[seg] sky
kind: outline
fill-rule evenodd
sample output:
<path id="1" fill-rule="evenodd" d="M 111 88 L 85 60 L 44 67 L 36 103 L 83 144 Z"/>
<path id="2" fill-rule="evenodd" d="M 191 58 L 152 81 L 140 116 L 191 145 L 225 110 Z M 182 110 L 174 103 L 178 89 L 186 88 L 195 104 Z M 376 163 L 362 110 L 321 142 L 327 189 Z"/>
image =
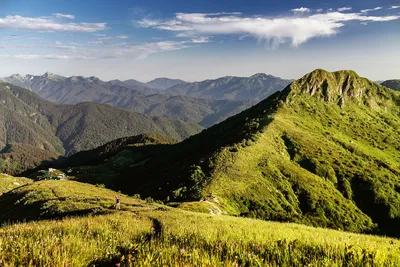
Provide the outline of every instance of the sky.
<path id="1" fill-rule="evenodd" d="M 157 0 L 0 0 L 0 77 L 5 77 L 15 73 L 39 75 L 49 72 L 65 76 L 96 76 L 104 80 L 121 79 L 136 79 L 140 81 L 148 81 L 157 77 L 179 78 L 188 81 L 197 81 L 225 76 L 248 76 L 258 73 L 266 73 L 285 78 L 298 78 L 315 69 L 322 68 L 330 71 L 351 69 L 372 80 L 400 79 L 400 0 L 329 1 L 301 0 L 274 1 L 264 0 L 203 0 Z"/>

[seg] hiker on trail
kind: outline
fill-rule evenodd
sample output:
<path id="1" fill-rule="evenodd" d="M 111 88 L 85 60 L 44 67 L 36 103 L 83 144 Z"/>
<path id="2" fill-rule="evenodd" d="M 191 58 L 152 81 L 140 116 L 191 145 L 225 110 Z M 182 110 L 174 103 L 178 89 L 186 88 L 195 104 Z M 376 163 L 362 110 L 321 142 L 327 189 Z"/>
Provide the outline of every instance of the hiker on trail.
<path id="1" fill-rule="evenodd" d="M 115 199 L 115 206 L 116 210 L 120 210 L 120 200 L 118 196 L 116 196 Z"/>

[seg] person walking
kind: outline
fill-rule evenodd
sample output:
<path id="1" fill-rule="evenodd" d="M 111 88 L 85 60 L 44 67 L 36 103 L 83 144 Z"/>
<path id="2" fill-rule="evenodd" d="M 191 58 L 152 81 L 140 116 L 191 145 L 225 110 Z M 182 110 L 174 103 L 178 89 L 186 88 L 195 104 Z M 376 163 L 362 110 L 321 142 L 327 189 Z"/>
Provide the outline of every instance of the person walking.
<path id="1" fill-rule="evenodd" d="M 120 199 L 117 195 L 115 198 L 115 206 L 116 210 L 120 210 Z"/>

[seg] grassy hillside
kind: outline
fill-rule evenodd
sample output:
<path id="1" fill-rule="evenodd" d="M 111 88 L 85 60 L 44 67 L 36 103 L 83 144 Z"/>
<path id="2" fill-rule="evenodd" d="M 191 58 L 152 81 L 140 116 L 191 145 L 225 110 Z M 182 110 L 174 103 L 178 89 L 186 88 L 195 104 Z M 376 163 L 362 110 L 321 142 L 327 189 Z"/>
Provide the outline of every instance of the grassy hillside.
<path id="1" fill-rule="evenodd" d="M 390 80 L 386 81 L 380 84 L 386 87 L 390 88 L 394 90 L 400 91 L 400 80 Z"/>
<path id="2" fill-rule="evenodd" d="M 244 147 L 236 145 L 218 154 L 218 163 L 205 190 L 218 196 L 227 210 L 237 214 L 244 214 L 261 218 L 283 220 L 298 220 L 310 224 L 345 229 L 355 231 L 371 229 L 371 221 L 378 224 L 379 232 L 398 236 L 400 232 L 394 227 L 400 216 L 398 208 L 400 197 L 396 187 L 399 182 L 400 169 L 398 164 L 400 156 L 400 142 L 393 137 L 400 135 L 399 95 L 358 76 L 352 72 L 342 72 L 330 73 L 318 70 L 295 82 L 283 92 L 283 101 L 275 113 L 271 122 L 255 137 L 256 141 L 252 145 Z M 232 153 L 234 147 L 238 151 Z"/>
<path id="3" fill-rule="evenodd" d="M 15 177 L 0 173 L 0 196 L 5 193 L 13 189 L 27 184 L 31 182 L 32 182 L 32 180 L 25 178 Z"/>
<path id="4" fill-rule="evenodd" d="M 398 188 L 400 169 L 400 141 L 394 137 L 400 135 L 400 94 L 360 77 L 352 71 L 343 71 L 331 73 L 321 70 L 316 70 L 252 108 L 176 145 L 162 145 L 155 147 L 139 147 L 126 149 L 126 155 L 120 154 L 95 166 L 81 166 L 75 178 L 95 183 L 102 183 L 130 194 L 137 193 L 166 201 L 191 201 L 206 200 L 229 214 L 259 218 L 267 220 L 289 221 L 324 227 L 337 228 L 357 232 L 370 232 L 400 236 L 396 226 L 400 217 L 400 192 Z"/>
<path id="5" fill-rule="evenodd" d="M 115 211 L 112 207 L 115 192 L 89 185 L 68 181 L 46 181 L 36 183 L 20 188 L 0 197 L 2 211 L 12 197 L 17 201 L 14 211 L 8 207 L 9 216 L 25 213 L 29 209 L 28 218 L 35 213 L 42 218 L 60 218 L 56 221 L 39 221 L 17 224 L 10 224 L 0 227 L 0 259 L 5 266 L 134 266 L 257 266 L 263 265 L 274 266 L 398 266 L 400 262 L 400 241 L 393 239 L 353 234 L 338 231 L 322 229 L 293 224 L 266 222 L 258 220 L 189 212 L 122 196 L 121 211 Z M 91 216 L 61 218 L 66 215 L 86 214 L 89 209 Z"/>
<path id="6" fill-rule="evenodd" d="M 58 219 L 70 216 L 104 214 L 115 211 L 114 204 L 115 195 L 118 195 L 124 204 L 123 210 L 133 211 L 133 209 L 138 210 L 152 205 L 145 205 L 143 201 L 130 198 L 110 190 L 97 186 L 65 180 L 55 181 L 41 181 L 32 183 L 5 193 L 0 197 L 0 208 L 2 212 L 0 215 L 0 224 L 27 221 L 46 219 Z"/>

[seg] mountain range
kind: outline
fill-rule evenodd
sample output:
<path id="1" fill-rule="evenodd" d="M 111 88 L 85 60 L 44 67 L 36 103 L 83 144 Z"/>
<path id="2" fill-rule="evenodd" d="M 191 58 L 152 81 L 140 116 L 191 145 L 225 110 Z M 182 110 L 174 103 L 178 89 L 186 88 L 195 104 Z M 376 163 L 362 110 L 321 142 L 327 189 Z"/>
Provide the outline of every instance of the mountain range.
<path id="1" fill-rule="evenodd" d="M 240 77 L 228 76 L 213 80 L 207 80 L 199 82 L 178 84 L 167 89 L 166 92 L 175 95 L 182 95 L 212 99 L 227 100 L 241 100 L 252 99 L 260 101 L 266 98 L 272 94 L 284 88 L 294 80 L 287 80 L 261 73 L 259 73 L 249 77 Z"/>
<path id="2" fill-rule="evenodd" d="M 42 99 L 28 90 L 6 83 L 0 83 L 0 148 L 4 147 L 8 144 L 23 144 L 61 155 L 69 155 L 78 151 L 90 149 L 97 147 L 116 138 L 135 135 L 148 132 L 169 136 L 178 139 L 183 139 L 202 130 L 200 126 L 178 120 L 171 120 L 161 117 L 152 117 L 129 110 L 117 108 L 108 105 L 85 102 L 74 105 L 59 105 Z M 8 149 L 2 152 L 9 153 Z"/>
<path id="3" fill-rule="evenodd" d="M 130 194 L 139 194 L 170 202 L 187 202 L 193 211 L 201 209 L 203 201 L 210 203 L 223 213 L 279 221 L 288 221 L 323 227 L 396 236 L 400 236 L 400 232 L 397 226 L 400 219 L 400 164 L 400 142 L 397 137 L 400 133 L 400 93 L 360 77 L 354 71 L 340 71 L 331 73 L 323 70 L 316 70 L 287 86 L 283 91 L 277 92 L 253 107 L 177 144 L 158 142 L 154 137 L 147 146 L 142 137 L 121 140 L 94 151 L 81 152 L 62 162 L 60 166 L 73 166 L 72 179 L 106 186 Z"/>
<path id="4" fill-rule="evenodd" d="M 187 122 L 196 123 L 204 127 L 208 127 L 248 108 L 257 103 L 257 101 L 252 99 L 240 101 L 225 100 L 205 99 L 183 96 L 172 96 L 165 90 L 168 86 L 182 83 L 183 81 L 164 78 L 156 79 L 146 84 L 133 80 L 122 81 L 116 80 L 105 82 L 95 77 L 86 78 L 81 76 L 65 77 L 49 73 L 39 76 L 34 76 L 30 75 L 22 76 L 17 74 L 3 79 L 5 81 L 10 83 L 30 90 L 45 99 L 60 104 L 75 104 L 83 102 L 91 102 L 107 104 L 117 107 L 129 109 L 152 116 L 162 116 L 174 120 L 178 119 Z"/>

